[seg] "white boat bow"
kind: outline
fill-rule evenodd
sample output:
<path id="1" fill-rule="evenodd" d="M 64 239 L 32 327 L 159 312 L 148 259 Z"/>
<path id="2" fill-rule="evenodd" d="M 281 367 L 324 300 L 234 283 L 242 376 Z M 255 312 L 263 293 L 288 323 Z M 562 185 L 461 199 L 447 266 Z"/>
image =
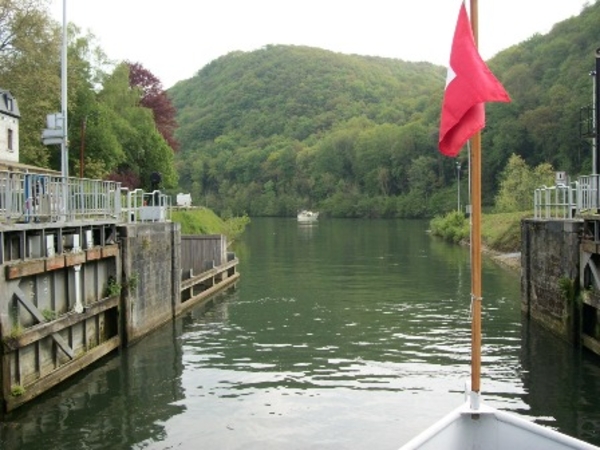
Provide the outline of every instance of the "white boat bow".
<path id="1" fill-rule="evenodd" d="M 554 450 L 572 449 L 585 450 L 598 450 L 598 447 L 546 427 L 537 424 L 513 414 L 501 411 L 481 403 L 476 410 L 471 407 L 471 401 L 467 402 L 447 415 L 401 447 L 400 450 L 465 450 L 469 449 L 486 450 Z"/>

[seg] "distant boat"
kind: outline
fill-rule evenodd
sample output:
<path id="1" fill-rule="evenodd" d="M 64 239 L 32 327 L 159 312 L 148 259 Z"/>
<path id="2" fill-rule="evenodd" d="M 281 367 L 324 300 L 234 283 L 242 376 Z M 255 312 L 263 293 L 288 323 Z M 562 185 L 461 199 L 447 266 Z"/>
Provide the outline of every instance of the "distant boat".
<path id="1" fill-rule="evenodd" d="M 297 214 L 297 218 L 298 222 L 302 223 L 306 223 L 315 222 L 318 220 L 319 212 L 315 212 L 307 210 L 302 210 Z"/>

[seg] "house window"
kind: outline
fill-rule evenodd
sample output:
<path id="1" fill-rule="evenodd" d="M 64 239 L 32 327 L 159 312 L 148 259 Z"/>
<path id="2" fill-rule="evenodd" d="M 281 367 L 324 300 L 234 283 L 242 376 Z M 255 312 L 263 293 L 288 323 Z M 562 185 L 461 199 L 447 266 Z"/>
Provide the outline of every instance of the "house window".
<path id="1" fill-rule="evenodd" d="M 8 129 L 7 142 L 8 140 L 8 150 L 9 152 L 13 152 L 14 150 L 13 140 L 13 136 L 14 134 L 12 129 Z"/>

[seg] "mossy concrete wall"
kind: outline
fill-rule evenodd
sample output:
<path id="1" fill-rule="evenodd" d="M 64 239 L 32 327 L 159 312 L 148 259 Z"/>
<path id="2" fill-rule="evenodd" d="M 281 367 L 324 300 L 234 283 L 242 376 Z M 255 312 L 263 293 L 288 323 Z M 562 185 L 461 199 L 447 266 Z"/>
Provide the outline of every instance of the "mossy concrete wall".
<path id="1" fill-rule="evenodd" d="M 180 302 L 181 290 L 181 237 L 180 224 L 172 222 L 159 223 L 134 224 L 123 227 L 120 231 L 122 242 L 123 294 L 122 316 L 124 323 L 126 344 L 131 344 L 170 320 L 174 317 L 175 305 Z"/>
<path id="2" fill-rule="evenodd" d="M 554 221 L 530 219 L 521 221 L 522 250 L 521 255 L 522 278 L 521 276 L 522 309 L 529 317 L 570 342 L 579 340 L 578 332 L 579 314 L 577 304 L 569 293 L 568 287 L 577 288 L 579 279 L 580 249 L 583 221 L 577 220 L 558 220 Z"/>

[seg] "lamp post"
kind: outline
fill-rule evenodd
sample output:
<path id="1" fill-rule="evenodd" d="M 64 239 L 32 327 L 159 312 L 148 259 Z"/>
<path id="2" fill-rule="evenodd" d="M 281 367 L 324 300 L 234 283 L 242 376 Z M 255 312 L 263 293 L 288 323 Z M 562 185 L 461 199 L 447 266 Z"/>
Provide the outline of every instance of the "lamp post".
<path id="1" fill-rule="evenodd" d="M 460 176 L 461 164 L 460 162 L 456 162 L 457 174 L 457 185 L 458 183 L 457 192 L 458 190 L 457 197 L 457 211 L 459 212 L 461 211 L 460 196 Z"/>
<path id="2" fill-rule="evenodd" d="M 63 196 L 62 205 L 62 220 L 66 220 L 67 216 L 68 204 L 68 133 L 67 110 L 67 14 L 66 10 L 67 4 L 67 0 L 63 0 L 63 18 L 62 35 L 61 58 L 61 104 L 62 126 L 61 159 L 61 172 Z"/>
<path id="3" fill-rule="evenodd" d="M 63 183 L 67 184 L 68 172 L 68 136 L 67 113 L 67 23 L 66 0 L 63 0 L 63 17 L 62 36 L 61 59 L 61 106 L 63 133 L 63 140 L 61 144 L 61 174 L 63 178 Z"/>
<path id="4" fill-rule="evenodd" d="M 85 115 L 83 119 L 81 128 L 80 157 L 80 162 L 79 177 L 83 179 L 84 171 L 84 159 L 85 141 L 85 137 L 87 121 L 87 115 Z"/>

